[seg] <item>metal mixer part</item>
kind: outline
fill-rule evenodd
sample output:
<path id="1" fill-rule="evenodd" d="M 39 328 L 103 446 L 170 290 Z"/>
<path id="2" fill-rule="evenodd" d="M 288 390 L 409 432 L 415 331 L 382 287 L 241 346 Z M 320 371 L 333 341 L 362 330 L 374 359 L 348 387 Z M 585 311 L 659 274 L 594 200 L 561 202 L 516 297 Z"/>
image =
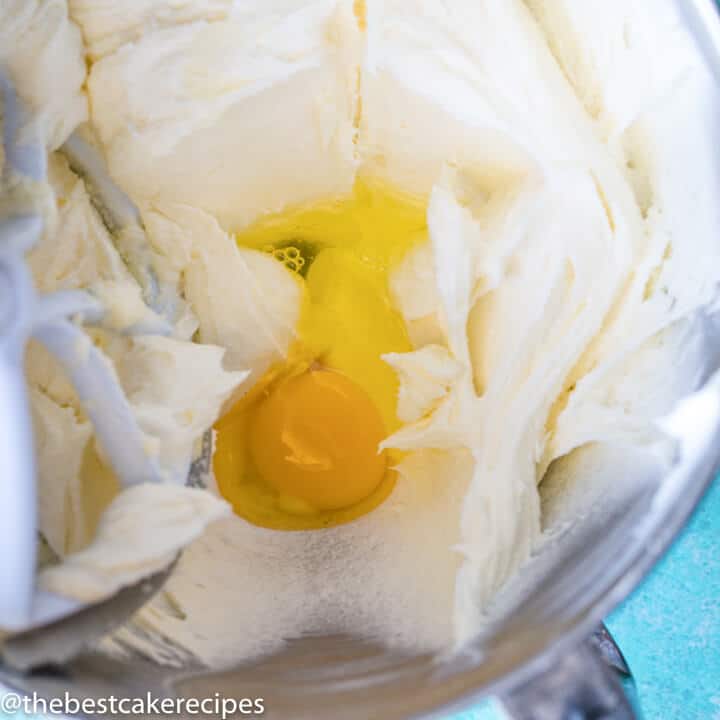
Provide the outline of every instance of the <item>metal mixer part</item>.
<path id="1" fill-rule="evenodd" d="M 560 657 L 558 663 L 546 673 L 541 674 L 502 699 L 505 711 L 512 717 L 522 720 L 556 720 L 560 718 L 605 718 L 609 720 L 632 720 L 641 716 L 634 681 L 629 668 L 614 640 L 603 624 L 591 637 L 572 652 Z"/>

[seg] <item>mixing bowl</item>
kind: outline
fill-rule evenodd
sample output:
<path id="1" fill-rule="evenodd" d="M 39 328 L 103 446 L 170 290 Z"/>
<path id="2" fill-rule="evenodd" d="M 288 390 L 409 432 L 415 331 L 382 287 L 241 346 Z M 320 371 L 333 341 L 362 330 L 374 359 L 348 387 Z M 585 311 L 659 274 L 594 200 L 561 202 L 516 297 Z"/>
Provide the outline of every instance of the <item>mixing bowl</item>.
<path id="1" fill-rule="evenodd" d="M 400 654 L 361 638 L 345 636 L 307 636 L 291 640 L 279 653 L 219 673 L 191 667 L 163 668 L 134 653 L 123 661 L 92 652 L 63 667 L 42 668 L 24 676 L 0 665 L 0 681 L 9 688 L 46 697 L 62 697 L 67 690 L 76 698 L 139 697 L 150 691 L 156 697 L 263 697 L 266 709 L 264 717 L 316 720 L 395 719 L 449 714 L 491 694 L 499 697 L 510 715 L 517 718 L 632 718 L 635 713 L 613 668 L 605 660 L 597 641 L 588 640 L 606 615 L 638 584 L 680 531 L 720 465 L 720 380 L 711 372 L 702 386 L 663 421 L 666 429 L 678 439 L 678 461 L 669 475 L 629 452 L 613 458 L 613 488 L 593 488 L 581 475 L 570 482 L 558 466 L 551 467 L 541 486 L 544 531 L 548 539 L 522 572 L 505 587 L 490 609 L 486 630 L 461 652 L 446 656 Z M 712 0 L 698 0 L 683 5 L 709 61 L 720 69 L 720 26 Z M 720 341 L 720 319 L 710 312 L 703 318 L 712 370 L 720 366 Z"/>

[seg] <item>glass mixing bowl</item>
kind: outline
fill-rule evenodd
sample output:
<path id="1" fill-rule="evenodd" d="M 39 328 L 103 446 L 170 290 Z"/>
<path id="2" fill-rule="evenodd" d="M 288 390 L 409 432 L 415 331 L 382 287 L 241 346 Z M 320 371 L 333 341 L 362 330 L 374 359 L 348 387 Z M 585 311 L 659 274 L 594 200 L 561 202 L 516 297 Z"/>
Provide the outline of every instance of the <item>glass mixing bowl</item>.
<path id="1" fill-rule="evenodd" d="M 687 398 L 666 422 L 679 441 L 679 461 L 669 475 L 628 455 L 612 469 L 624 480 L 602 497 L 587 491 L 581 480 L 562 488 L 563 503 L 558 502 L 552 467 L 543 483 L 543 524 L 551 538 L 516 578 L 511 581 L 494 604 L 486 630 L 461 653 L 447 657 L 399 654 L 361 638 L 342 636 L 308 636 L 291 641 L 280 653 L 218 673 L 190 667 L 179 669 L 160 667 L 137 655 L 122 661 L 91 652 L 62 667 L 43 668 L 24 675 L 0 665 L 0 681 L 9 688 L 46 697 L 62 697 L 67 690 L 76 698 L 139 697 L 150 691 L 157 697 L 266 697 L 266 717 L 299 720 L 388 720 L 450 713 L 491 694 L 499 696 L 509 714 L 517 718 L 632 718 L 634 712 L 602 650 L 602 643 L 588 640 L 607 614 L 638 584 L 680 531 L 720 465 L 720 380 L 712 375 L 697 393 Z M 682 2 L 689 23 L 715 69 L 720 69 L 720 26 L 712 0 Z M 711 348 L 720 337 L 720 319 L 710 314 L 704 319 Z"/>

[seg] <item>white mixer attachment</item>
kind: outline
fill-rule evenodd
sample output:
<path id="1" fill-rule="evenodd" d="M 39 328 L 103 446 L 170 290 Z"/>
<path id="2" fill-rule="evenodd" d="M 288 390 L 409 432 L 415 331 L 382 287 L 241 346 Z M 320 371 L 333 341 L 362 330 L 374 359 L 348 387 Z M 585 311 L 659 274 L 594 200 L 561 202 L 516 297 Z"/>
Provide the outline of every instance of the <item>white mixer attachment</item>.
<path id="1" fill-rule="evenodd" d="M 31 336 L 40 341 L 59 361 L 74 386 L 106 456 L 123 486 L 146 482 L 158 482 L 163 479 L 158 463 L 148 452 L 145 435 L 139 426 L 111 363 L 76 322 L 78 318 L 102 326 L 103 308 L 91 295 L 82 291 L 63 292 L 40 296 L 36 294 L 31 275 L 25 261 L 25 253 L 35 245 L 44 230 L 44 220 L 34 213 L 0 218 L 0 454 L 3 470 L 0 480 L 0 547 L 4 549 L 0 566 L 0 628 L 16 632 L 51 622 L 83 607 L 80 602 L 36 590 L 37 506 L 37 489 L 31 417 L 23 368 L 25 346 Z M 6 161 L 0 191 L 23 182 L 43 182 L 46 170 L 45 148 L 37 138 L 30 143 L 28 130 L 31 126 L 7 76 L 0 72 L 3 116 L 3 144 Z"/>

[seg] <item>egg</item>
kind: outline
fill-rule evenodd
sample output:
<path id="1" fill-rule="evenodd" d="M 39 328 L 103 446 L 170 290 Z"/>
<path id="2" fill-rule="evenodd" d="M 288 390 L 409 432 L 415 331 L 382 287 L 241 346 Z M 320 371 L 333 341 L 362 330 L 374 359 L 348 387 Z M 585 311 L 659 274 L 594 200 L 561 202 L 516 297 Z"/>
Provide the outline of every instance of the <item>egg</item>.
<path id="1" fill-rule="evenodd" d="M 395 372 L 383 359 L 383 355 L 413 350 L 405 325 L 391 298 L 388 278 L 410 250 L 427 241 L 426 208 L 421 200 L 383 185 L 359 180 L 349 196 L 266 216 L 234 235 L 238 245 L 273 255 L 302 287 L 302 307 L 294 341 L 284 362 L 273 367 L 215 424 L 216 440 L 213 469 L 220 493 L 231 503 L 236 514 L 259 526 L 283 530 L 298 530 L 328 527 L 351 521 L 377 507 L 391 492 L 397 477 L 393 469 L 399 458 L 397 451 L 379 449 L 382 440 L 401 426 L 397 416 L 398 379 Z"/>

